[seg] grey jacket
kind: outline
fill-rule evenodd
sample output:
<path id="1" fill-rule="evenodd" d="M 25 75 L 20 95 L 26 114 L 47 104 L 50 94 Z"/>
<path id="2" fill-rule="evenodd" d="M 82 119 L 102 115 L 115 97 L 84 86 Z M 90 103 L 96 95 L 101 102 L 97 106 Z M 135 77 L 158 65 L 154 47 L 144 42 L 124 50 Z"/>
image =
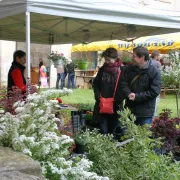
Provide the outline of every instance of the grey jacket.
<path id="1" fill-rule="evenodd" d="M 152 65 L 156 67 L 157 68 L 159 68 L 157 69 L 161 71 L 161 63 L 158 61 L 154 59 L 151 59 Z"/>

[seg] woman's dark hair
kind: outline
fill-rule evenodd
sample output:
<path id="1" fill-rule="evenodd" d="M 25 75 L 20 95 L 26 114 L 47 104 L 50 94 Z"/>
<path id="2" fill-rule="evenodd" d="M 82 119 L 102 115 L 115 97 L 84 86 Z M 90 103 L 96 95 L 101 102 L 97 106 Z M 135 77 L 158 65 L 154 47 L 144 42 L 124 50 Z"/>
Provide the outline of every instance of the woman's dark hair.
<path id="1" fill-rule="evenodd" d="M 39 69 L 43 64 L 42 60 L 39 64 Z"/>
<path id="2" fill-rule="evenodd" d="M 13 57 L 13 61 L 16 61 L 16 57 L 17 57 L 21 58 L 25 56 L 27 54 L 25 52 L 21 50 L 18 50 L 14 52 Z"/>
<path id="3" fill-rule="evenodd" d="M 109 57 L 114 59 L 118 58 L 118 51 L 114 48 L 109 48 L 107 49 L 103 52 L 102 57 Z"/>
<path id="4" fill-rule="evenodd" d="M 144 56 L 145 61 L 148 61 L 149 59 L 149 53 L 147 49 L 148 48 L 142 47 L 137 47 L 133 49 L 133 53 L 134 51 L 139 58 L 140 58 Z"/>

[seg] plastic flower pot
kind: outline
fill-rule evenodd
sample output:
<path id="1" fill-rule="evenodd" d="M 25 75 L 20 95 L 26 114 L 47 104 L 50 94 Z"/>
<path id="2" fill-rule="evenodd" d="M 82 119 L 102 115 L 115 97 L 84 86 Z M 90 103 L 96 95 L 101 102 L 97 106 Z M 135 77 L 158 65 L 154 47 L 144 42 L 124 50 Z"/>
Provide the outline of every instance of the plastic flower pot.
<path id="1" fill-rule="evenodd" d="M 78 68 L 81 70 L 87 70 L 88 66 L 88 62 L 79 62 L 78 64 Z"/>
<path id="2" fill-rule="evenodd" d="M 85 146 L 81 144 L 76 143 L 76 153 L 79 154 L 84 154 L 85 152 Z"/>

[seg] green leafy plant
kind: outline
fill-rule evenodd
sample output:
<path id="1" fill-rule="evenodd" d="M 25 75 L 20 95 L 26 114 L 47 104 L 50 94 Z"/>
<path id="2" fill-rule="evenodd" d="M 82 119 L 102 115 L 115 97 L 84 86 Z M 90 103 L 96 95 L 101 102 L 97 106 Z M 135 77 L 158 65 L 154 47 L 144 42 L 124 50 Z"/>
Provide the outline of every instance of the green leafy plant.
<path id="1" fill-rule="evenodd" d="M 180 51 L 178 50 L 173 50 L 168 52 L 168 59 L 170 63 L 170 66 L 167 66 L 163 67 L 161 72 L 162 78 L 162 86 L 165 88 L 171 88 L 176 89 L 174 88 L 179 88 L 180 76 Z"/>
<path id="2" fill-rule="evenodd" d="M 113 180 L 125 180 L 129 179 L 134 180 L 169 180 L 180 180 L 180 163 L 172 160 L 172 156 L 170 154 L 169 156 L 157 155 L 154 150 L 155 145 L 160 147 L 161 143 L 159 139 L 154 140 L 150 138 L 152 134 L 150 130 L 149 126 L 137 126 L 134 124 L 135 118 L 128 109 L 120 112 L 121 117 L 120 121 L 122 125 L 126 127 L 125 139 L 134 139 L 131 141 L 123 145 L 120 144 L 120 147 L 117 147 L 118 144 L 113 139 L 111 135 L 105 136 L 100 134 L 96 131 L 91 132 L 89 131 L 85 132 L 84 135 L 85 143 L 87 151 L 87 156 L 93 163 L 92 170 L 100 175 L 107 176 Z"/>
<path id="3" fill-rule="evenodd" d="M 73 61 L 76 67 L 78 67 L 79 63 L 88 63 L 88 59 L 86 58 L 76 58 L 78 59 L 74 59 Z"/>
<path id="4" fill-rule="evenodd" d="M 123 62 L 127 63 L 132 62 L 132 60 L 130 56 L 124 56 L 122 59 Z"/>
<path id="5" fill-rule="evenodd" d="M 75 133 L 74 138 L 75 143 L 79 144 L 80 145 L 84 145 L 84 139 L 81 131 L 79 131 Z"/>
<path id="6" fill-rule="evenodd" d="M 85 121 L 88 122 L 92 121 L 93 117 L 93 112 L 87 112 L 85 116 Z"/>

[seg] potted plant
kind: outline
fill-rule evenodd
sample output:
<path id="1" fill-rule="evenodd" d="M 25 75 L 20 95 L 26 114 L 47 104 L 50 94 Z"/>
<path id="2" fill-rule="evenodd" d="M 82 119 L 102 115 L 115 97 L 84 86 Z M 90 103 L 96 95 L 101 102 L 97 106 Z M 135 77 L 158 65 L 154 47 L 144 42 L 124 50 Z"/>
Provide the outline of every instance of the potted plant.
<path id="1" fill-rule="evenodd" d="M 87 111 L 85 117 L 85 123 L 86 125 L 90 125 L 93 118 L 93 112 L 89 111 Z"/>
<path id="2" fill-rule="evenodd" d="M 52 52 L 49 56 L 48 54 L 48 59 L 53 63 L 54 67 L 58 67 L 56 66 L 59 65 L 66 64 L 67 60 L 67 59 L 64 55 L 63 53 L 59 54 L 58 54 L 56 50 L 55 54 L 52 50 Z"/>
<path id="3" fill-rule="evenodd" d="M 170 117 L 171 113 L 171 110 L 167 109 L 164 109 L 162 113 L 161 113 L 159 117 L 154 119 L 152 125 L 152 129 L 153 135 L 156 139 L 156 137 L 161 137 L 163 142 L 163 146 L 166 150 L 170 151 L 179 156 L 180 156 L 180 118 L 172 118 Z"/>
<path id="4" fill-rule="evenodd" d="M 88 66 L 89 63 L 87 58 L 81 58 L 76 60 L 77 67 L 81 70 L 87 70 Z"/>
<path id="5" fill-rule="evenodd" d="M 84 154 L 85 152 L 85 145 L 84 140 L 82 136 L 82 131 L 77 131 L 74 136 L 74 140 L 76 144 L 76 153 L 79 154 Z"/>

